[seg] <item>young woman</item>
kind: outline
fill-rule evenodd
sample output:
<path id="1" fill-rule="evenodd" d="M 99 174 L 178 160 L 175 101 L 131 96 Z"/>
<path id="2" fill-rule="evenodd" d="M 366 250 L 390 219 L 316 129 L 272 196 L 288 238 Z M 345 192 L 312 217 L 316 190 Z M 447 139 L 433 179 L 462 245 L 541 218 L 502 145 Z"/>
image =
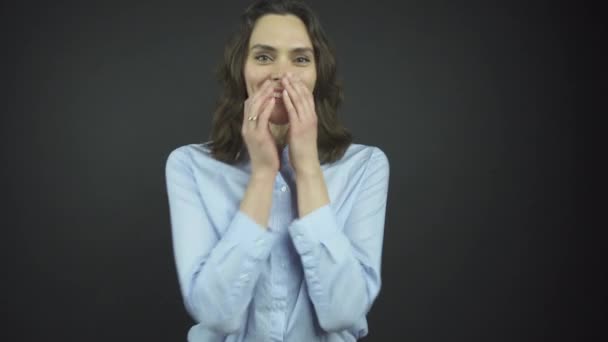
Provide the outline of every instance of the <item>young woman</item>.
<path id="1" fill-rule="evenodd" d="M 336 79 L 336 64 L 332 50 L 317 18 L 308 6 L 298 1 L 255 1 L 243 14 L 240 29 L 227 47 L 220 73 L 224 88 L 214 118 L 210 140 L 205 143 L 181 146 L 170 153 L 166 166 L 166 178 L 175 258 L 180 286 L 186 308 L 196 323 L 188 332 L 188 341 L 354 341 L 368 334 L 366 316 L 379 292 L 381 283 L 380 269 L 389 175 L 389 161 L 380 148 L 352 143 L 351 134 L 338 122 L 337 109 L 341 101 L 341 89 Z"/>

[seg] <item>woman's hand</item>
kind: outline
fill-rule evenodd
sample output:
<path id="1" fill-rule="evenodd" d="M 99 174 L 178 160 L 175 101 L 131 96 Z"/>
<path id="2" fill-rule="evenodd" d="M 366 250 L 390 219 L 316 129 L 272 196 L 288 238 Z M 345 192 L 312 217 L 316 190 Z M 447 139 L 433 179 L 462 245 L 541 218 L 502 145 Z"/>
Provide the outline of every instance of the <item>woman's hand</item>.
<path id="1" fill-rule="evenodd" d="M 273 82 L 268 80 L 263 83 L 262 87 L 251 96 L 244 103 L 244 112 L 243 123 L 241 132 L 250 156 L 252 165 L 252 173 L 256 175 L 270 176 L 273 180 L 279 170 L 280 164 L 277 148 L 273 137 L 269 129 L 269 118 L 276 101 L 273 96 Z M 256 118 L 256 120 L 249 120 L 250 116 Z"/>
<path id="2" fill-rule="evenodd" d="M 289 118 L 288 139 L 289 147 L 290 161 L 294 168 L 297 174 L 304 174 L 317 173 L 320 169 L 317 146 L 317 118 L 314 100 L 312 93 L 298 77 L 289 74 L 281 80 L 284 87 L 283 96 L 283 101 L 287 110 Z"/>
<path id="3" fill-rule="evenodd" d="M 317 147 L 317 118 L 314 100 L 312 93 L 298 78 L 288 77 L 282 81 L 286 91 L 283 92 L 283 99 L 288 112 L 290 122 L 288 133 L 290 160 L 296 172 L 297 200 L 299 217 L 303 217 L 318 208 L 330 202 L 329 195 L 320 166 Z"/>

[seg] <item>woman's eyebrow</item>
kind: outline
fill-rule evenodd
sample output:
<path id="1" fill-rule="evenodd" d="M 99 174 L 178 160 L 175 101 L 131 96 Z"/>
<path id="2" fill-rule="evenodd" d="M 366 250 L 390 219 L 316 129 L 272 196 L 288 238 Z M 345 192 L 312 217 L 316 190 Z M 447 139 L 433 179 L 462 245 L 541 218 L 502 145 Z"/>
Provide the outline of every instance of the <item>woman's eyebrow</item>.
<path id="1" fill-rule="evenodd" d="M 291 50 L 292 52 L 299 53 L 305 53 L 307 52 L 311 54 L 314 54 L 314 52 L 312 48 L 307 47 L 304 47 L 300 48 L 295 48 Z"/>
<path id="2" fill-rule="evenodd" d="M 260 44 L 256 44 L 252 46 L 250 50 L 258 49 L 263 50 L 275 52 L 278 50 L 276 48 L 269 45 Z M 313 54 L 313 49 L 308 47 L 300 47 L 298 48 L 294 48 L 290 50 L 293 53 L 303 53 L 307 52 Z"/>

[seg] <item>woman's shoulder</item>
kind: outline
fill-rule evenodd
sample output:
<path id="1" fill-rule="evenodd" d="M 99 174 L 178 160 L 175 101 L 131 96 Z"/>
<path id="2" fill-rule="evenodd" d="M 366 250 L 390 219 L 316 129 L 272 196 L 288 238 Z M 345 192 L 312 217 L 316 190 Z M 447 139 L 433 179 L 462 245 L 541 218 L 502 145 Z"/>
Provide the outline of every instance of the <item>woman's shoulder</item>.
<path id="1" fill-rule="evenodd" d="M 203 179 L 210 180 L 219 177 L 235 177 L 239 178 L 246 177 L 248 172 L 247 166 L 242 164 L 234 165 L 228 164 L 214 158 L 211 152 L 210 142 L 194 143 L 179 146 L 173 149 L 169 154 L 166 161 L 165 172 L 168 178 L 179 177 L 185 174 L 192 175 L 198 179 Z"/>
<path id="2" fill-rule="evenodd" d="M 208 162 L 217 162 L 212 156 L 210 151 L 209 144 L 211 142 L 203 142 L 201 143 L 192 143 L 179 146 L 171 150 L 167 158 L 167 165 L 178 163 L 181 164 L 190 164 L 194 163 L 198 164 Z"/>
<path id="3" fill-rule="evenodd" d="M 380 147 L 371 145 L 352 143 L 347 149 L 344 154 L 340 161 L 343 162 L 353 162 L 357 163 L 362 162 L 362 163 L 377 162 L 388 164 L 388 158 L 386 154 Z"/>
<path id="4" fill-rule="evenodd" d="M 170 151 L 168 158 L 175 158 L 179 156 L 183 156 L 185 155 L 191 157 L 200 158 L 204 158 L 211 157 L 209 145 L 210 142 L 203 142 L 201 143 L 192 143 L 179 146 Z"/>
<path id="5" fill-rule="evenodd" d="M 327 175 L 337 174 L 342 176 L 345 175 L 354 175 L 362 172 L 363 175 L 367 175 L 377 173 L 388 174 L 390 167 L 388 158 L 385 152 L 378 146 L 351 143 L 341 158 L 335 162 L 330 164 L 325 164 L 321 167 Z"/>

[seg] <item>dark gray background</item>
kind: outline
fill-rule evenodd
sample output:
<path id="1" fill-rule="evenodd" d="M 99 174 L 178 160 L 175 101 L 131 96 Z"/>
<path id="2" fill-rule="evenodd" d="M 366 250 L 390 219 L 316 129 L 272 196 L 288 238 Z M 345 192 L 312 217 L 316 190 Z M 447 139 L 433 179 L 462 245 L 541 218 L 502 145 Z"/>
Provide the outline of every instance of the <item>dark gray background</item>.
<path id="1" fill-rule="evenodd" d="M 390 158 L 391 174 L 383 260 L 383 289 L 369 316 L 370 335 L 365 341 L 534 341 L 560 337 L 588 338 L 604 319 L 593 311 L 605 296 L 596 297 L 588 280 L 590 272 L 605 274 L 604 267 L 583 263 L 580 254 L 595 256 L 595 250 L 584 250 L 576 229 L 589 223 L 577 202 L 589 188 L 585 181 L 580 112 L 593 110 L 582 91 L 594 69 L 590 67 L 599 39 L 600 22 L 590 8 L 550 2 L 518 3 L 510 1 L 340 1 L 310 1 L 335 45 L 346 96 L 340 115 L 359 143 L 380 146 Z M 224 44 L 246 2 L 163 1 L 118 2 L 62 1 L 2 5 L 6 91 L 2 118 L 3 182 L 4 261 L 8 261 L 3 278 L 5 323 L 9 340 L 116 341 L 183 341 L 191 322 L 183 307 L 174 266 L 164 175 L 165 162 L 169 152 L 180 145 L 206 141 L 218 88 L 213 71 L 222 54 Z"/>

